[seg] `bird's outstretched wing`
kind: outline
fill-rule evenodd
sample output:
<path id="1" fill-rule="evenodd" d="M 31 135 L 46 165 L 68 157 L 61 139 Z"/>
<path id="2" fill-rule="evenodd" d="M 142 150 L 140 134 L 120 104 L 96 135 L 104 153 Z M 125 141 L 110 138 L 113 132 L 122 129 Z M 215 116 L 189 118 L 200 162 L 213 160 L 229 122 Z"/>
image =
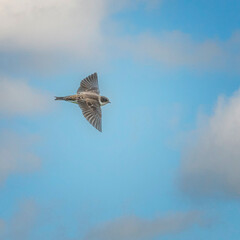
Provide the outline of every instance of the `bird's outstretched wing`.
<path id="1" fill-rule="evenodd" d="M 87 77 L 81 81 L 80 86 L 77 91 L 77 93 L 88 91 L 89 92 L 94 92 L 98 94 L 100 94 L 98 83 L 98 80 L 97 73 L 93 73 L 95 74 L 92 74 Z"/>
<path id="2" fill-rule="evenodd" d="M 102 122 L 101 118 L 102 116 L 101 112 L 101 108 L 99 104 L 100 103 L 94 102 L 96 103 L 89 103 L 81 101 L 79 101 L 78 104 L 81 109 L 84 116 L 88 121 L 91 125 L 101 132 L 102 132 Z"/>

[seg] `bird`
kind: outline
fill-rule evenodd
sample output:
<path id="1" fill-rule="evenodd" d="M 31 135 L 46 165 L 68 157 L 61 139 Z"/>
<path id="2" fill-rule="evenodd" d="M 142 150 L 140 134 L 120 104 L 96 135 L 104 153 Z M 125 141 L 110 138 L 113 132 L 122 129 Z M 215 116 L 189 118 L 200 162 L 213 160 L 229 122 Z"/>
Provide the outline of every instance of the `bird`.
<path id="1" fill-rule="evenodd" d="M 111 102 L 109 100 L 106 96 L 101 96 L 100 93 L 98 82 L 98 77 L 96 72 L 81 80 L 80 86 L 77 91 L 77 94 L 63 97 L 55 97 L 55 100 L 62 100 L 78 104 L 84 116 L 90 124 L 94 127 L 99 131 L 102 132 L 102 114 L 101 107 Z"/>

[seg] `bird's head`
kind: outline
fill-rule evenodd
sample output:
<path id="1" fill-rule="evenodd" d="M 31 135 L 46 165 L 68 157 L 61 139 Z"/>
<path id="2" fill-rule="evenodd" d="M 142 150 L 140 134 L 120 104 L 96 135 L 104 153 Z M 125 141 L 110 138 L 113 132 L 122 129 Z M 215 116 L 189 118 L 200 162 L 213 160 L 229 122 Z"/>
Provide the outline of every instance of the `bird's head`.
<path id="1" fill-rule="evenodd" d="M 105 105 L 109 103 L 111 103 L 107 97 L 101 96 L 100 99 L 101 106 Z"/>

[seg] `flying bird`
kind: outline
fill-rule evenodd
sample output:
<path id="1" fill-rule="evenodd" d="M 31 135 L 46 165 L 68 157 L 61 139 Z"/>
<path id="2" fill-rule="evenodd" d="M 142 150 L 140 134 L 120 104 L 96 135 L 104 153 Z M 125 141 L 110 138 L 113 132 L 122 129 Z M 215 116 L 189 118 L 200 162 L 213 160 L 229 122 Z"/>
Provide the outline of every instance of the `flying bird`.
<path id="1" fill-rule="evenodd" d="M 91 125 L 101 132 L 102 132 L 102 117 L 101 106 L 103 106 L 111 102 L 109 100 L 106 96 L 101 96 L 100 93 L 98 83 L 98 78 L 97 73 L 95 73 L 90 75 L 81 81 L 80 86 L 77 91 L 77 94 L 63 97 L 55 97 L 55 100 L 63 100 L 74 103 L 78 104 L 81 109 L 84 116 Z"/>

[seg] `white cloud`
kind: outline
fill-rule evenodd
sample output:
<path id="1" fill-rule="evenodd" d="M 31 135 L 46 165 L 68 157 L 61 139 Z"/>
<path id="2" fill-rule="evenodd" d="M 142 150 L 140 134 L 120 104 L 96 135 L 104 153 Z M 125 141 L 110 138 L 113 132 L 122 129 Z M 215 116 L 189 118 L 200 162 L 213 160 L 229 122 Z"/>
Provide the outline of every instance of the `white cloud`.
<path id="1" fill-rule="evenodd" d="M 23 1 L 14 0 L 10 1 L 6 0 L 0 0 L 0 41 L 2 50 L 19 51 L 17 50 L 40 52 L 65 52 L 78 53 L 86 57 L 90 54 L 95 54 L 102 39 L 100 26 L 106 14 L 107 8 L 106 0 L 91 0 L 87 1 L 81 0 L 37 0 L 33 1 L 29 0 L 21 0 Z"/>
<path id="2" fill-rule="evenodd" d="M 7 1 L 9 0 L 0 0 L 0 50 L 19 51 L 36 52 L 41 55 L 44 52 L 49 54 L 69 53 L 73 56 L 76 55 L 85 58 L 96 58 L 103 53 L 103 46 L 107 47 L 104 42 L 109 40 L 104 31 L 104 27 L 107 23 L 108 17 L 114 12 L 130 6 L 137 5 L 143 3 L 147 6 L 156 5 L 159 0 L 140 0 L 134 1 L 130 0 L 126 0 L 118 2 L 111 0 L 37 0 L 33 1 L 29 0 L 23 0 L 20 2 L 17 0 Z"/>
<path id="3" fill-rule="evenodd" d="M 7 70 L 9 64 L 22 69 L 32 69 L 27 66 L 33 66 L 45 70 L 59 64 L 63 67 L 72 66 L 79 63 L 83 64 L 88 63 L 93 64 L 106 62 L 106 60 L 115 58 L 121 54 L 131 55 L 137 60 L 141 59 L 145 61 L 151 60 L 164 66 L 177 67 L 216 69 L 233 70 L 239 71 L 240 63 L 240 35 L 238 31 L 225 41 L 221 41 L 217 39 L 206 39 L 202 41 L 194 40 L 191 35 L 178 31 L 155 33 L 145 33 L 146 31 L 138 35 L 128 35 L 121 33 L 121 30 L 126 23 L 119 21 L 118 22 L 112 17 L 114 13 L 122 11 L 127 8 L 133 10 L 139 7 L 151 10 L 164 1 L 158 0 L 126 0 L 122 1 L 106 0 L 37 0 L 33 1 L 29 0 L 0 0 L 0 54 L 4 56 L 0 62 L 1 71 Z"/>
<path id="4" fill-rule="evenodd" d="M 9 132 L 1 133 L 0 142 L 0 184 L 3 184 L 7 178 L 13 174 L 17 174 L 30 173 L 39 169 L 41 165 L 41 160 L 28 148 L 31 146 L 34 139 L 29 137 L 21 137 L 13 133 Z"/>
<path id="5" fill-rule="evenodd" d="M 33 88 L 25 81 L 8 79 L 6 78 L 0 78 L 0 114 L 7 115 L 23 115 L 27 114 L 27 115 L 40 112 L 46 111 L 49 107 L 49 98 L 47 94 L 42 93 L 38 90 Z"/>
<path id="6" fill-rule="evenodd" d="M 18 211 L 13 214 L 9 220 L 0 219 L 0 233 L 1 239 L 18 240 L 25 240 L 29 239 L 29 236 L 31 233 L 37 217 L 37 213 L 38 209 L 36 204 L 35 201 L 31 200 L 24 200 L 19 206 L 19 207 Z"/>
<path id="7" fill-rule="evenodd" d="M 231 98 L 221 97 L 219 98 L 215 109 L 213 115 L 208 118 L 203 126 L 199 126 L 197 130 L 192 135 L 191 139 L 186 145 L 182 158 L 182 164 L 180 174 L 181 186 L 182 190 L 191 196 L 215 196 L 236 197 L 240 197 L 240 89 Z"/>
<path id="8" fill-rule="evenodd" d="M 177 213 L 163 217 L 149 220 L 140 218 L 133 216 L 119 218 L 96 227 L 89 232 L 83 240 L 136 240 L 152 239 L 158 236 L 166 234 L 172 234 L 180 232 L 192 227 L 203 223 L 203 220 L 199 212 L 187 212 L 185 213 Z"/>

